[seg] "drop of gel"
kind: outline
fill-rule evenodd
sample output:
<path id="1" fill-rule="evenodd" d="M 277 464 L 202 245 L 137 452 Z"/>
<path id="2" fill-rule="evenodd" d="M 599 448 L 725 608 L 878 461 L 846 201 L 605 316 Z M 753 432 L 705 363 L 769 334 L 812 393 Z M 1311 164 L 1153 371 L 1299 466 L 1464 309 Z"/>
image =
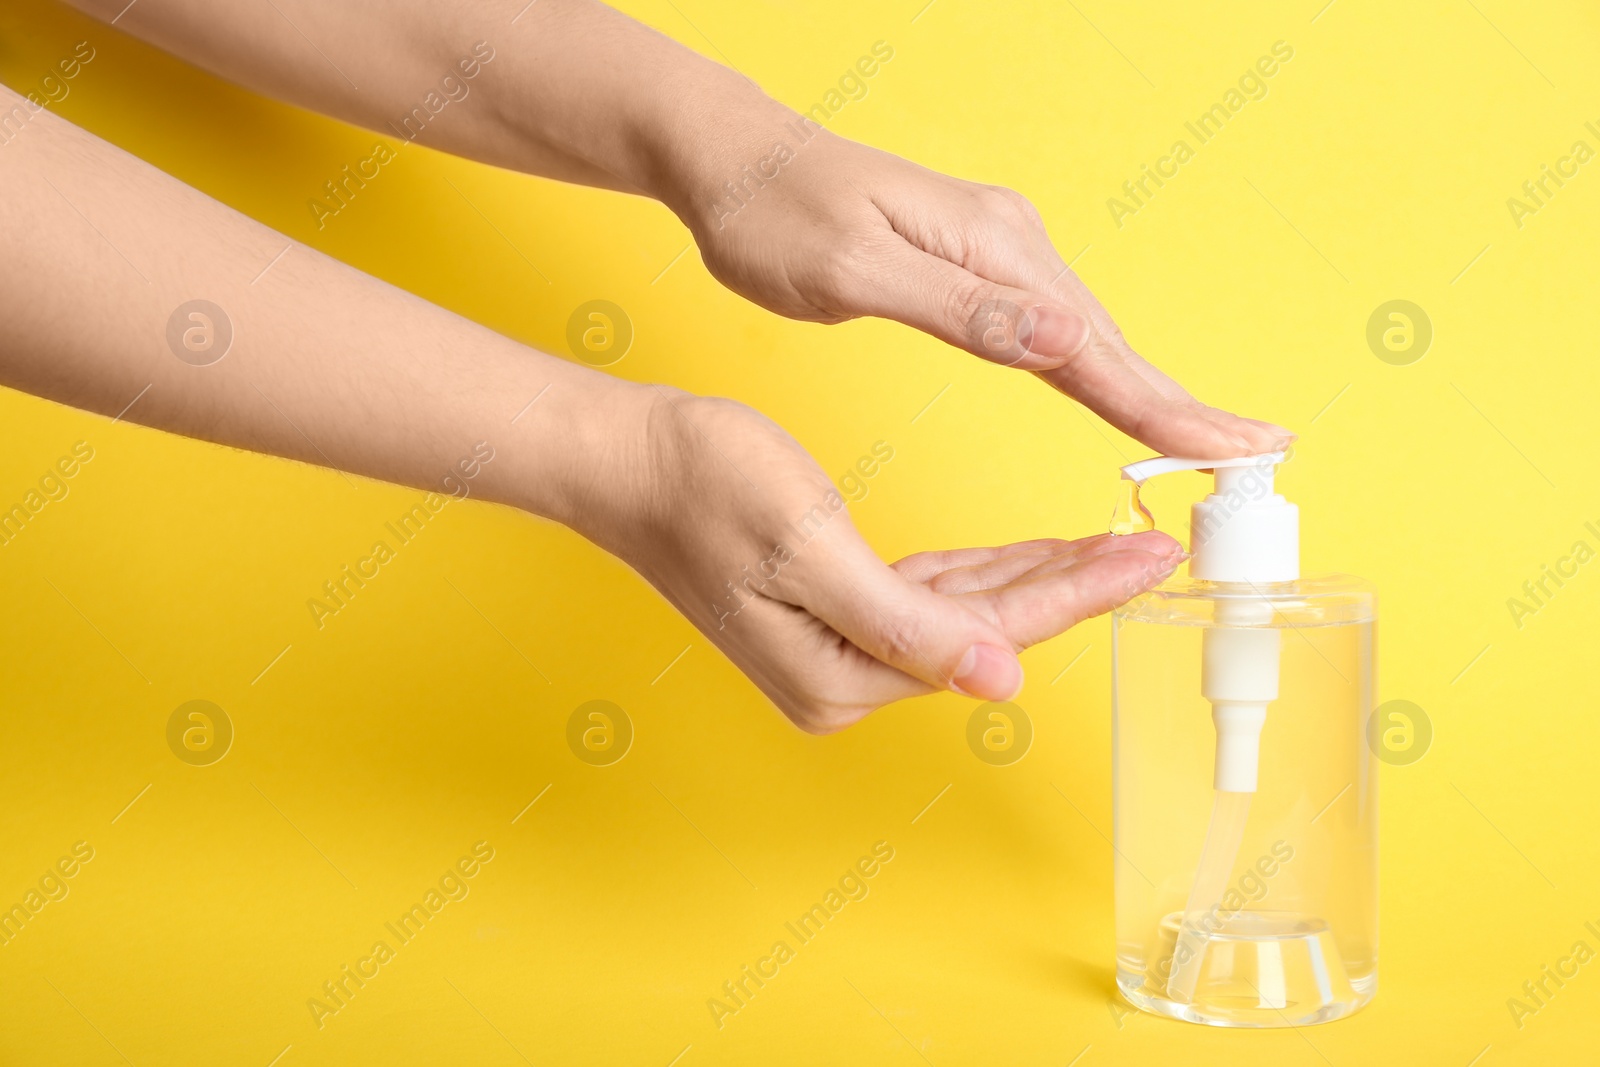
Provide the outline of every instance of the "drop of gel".
<path id="1" fill-rule="evenodd" d="M 1130 480 L 1122 480 L 1119 498 L 1110 520 L 1108 530 L 1113 535 L 1127 535 L 1149 531 L 1155 529 L 1155 522 L 1152 515 L 1140 500 L 1138 483 Z"/>

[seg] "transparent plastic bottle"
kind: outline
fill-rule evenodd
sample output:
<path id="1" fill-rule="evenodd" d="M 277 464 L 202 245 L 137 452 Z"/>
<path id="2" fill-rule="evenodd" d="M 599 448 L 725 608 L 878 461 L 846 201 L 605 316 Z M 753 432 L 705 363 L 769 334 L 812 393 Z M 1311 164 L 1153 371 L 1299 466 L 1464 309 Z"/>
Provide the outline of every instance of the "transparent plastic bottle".
<path id="1" fill-rule="evenodd" d="M 1238 1027 L 1302 1026 L 1341 1018 L 1363 1007 L 1377 992 L 1377 772 L 1365 735 L 1374 695 L 1375 592 L 1358 578 L 1334 577 L 1248 584 L 1177 578 L 1114 612 L 1114 809 L 1117 983 L 1124 997 L 1142 1009 L 1191 1022 Z M 1215 649 L 1239 640 L 1238 630 L 1277 631 L 1242 638 L 1256 648 L 1278 648 L 1276 691 L 1261 722 L 1254 792 L 1222 791 L 1214 683 L 1203 683 Z"/>

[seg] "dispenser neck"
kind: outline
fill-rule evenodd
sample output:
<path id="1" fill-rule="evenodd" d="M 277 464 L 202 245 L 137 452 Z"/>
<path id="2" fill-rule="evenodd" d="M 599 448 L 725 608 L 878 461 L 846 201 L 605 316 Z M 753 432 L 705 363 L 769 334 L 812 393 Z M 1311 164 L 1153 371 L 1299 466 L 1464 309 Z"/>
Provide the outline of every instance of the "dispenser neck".
<path id="1" fill-rule="evenodd" d="M 1272 464 L 1216 469 L 1216 491 L 1191 507 L 1191 548 L 1190 573 L 1193 578 L 1212 581 L 1256 584 L 1292 581 L 1300 578 L 1298 508 L 1274 491 Z"/>
<path id="2" fill-rule="evenodd" d="M 1274 495 L 1275 465 L 1270 462 L 1246 467 L 1222 467 L 1215 469 L 1215 487 L 1213 495 L 1224 496 L 1233 492 L 1245 492 L 1254 495 Z"/>

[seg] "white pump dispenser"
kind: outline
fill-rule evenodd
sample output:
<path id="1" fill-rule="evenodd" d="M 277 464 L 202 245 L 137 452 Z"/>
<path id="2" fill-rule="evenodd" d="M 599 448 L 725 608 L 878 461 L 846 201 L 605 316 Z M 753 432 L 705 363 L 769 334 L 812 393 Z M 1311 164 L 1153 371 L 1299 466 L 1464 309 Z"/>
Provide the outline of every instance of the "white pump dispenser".
<path id="1" fill-rule="evenodd" d="M 1280 452 L 1220 460 L 1156 457 L 1122 467 L 1122 477 L 1141 485 L 1154 476 L 1181 470 L 1214 470 L 1215 492 L 1191 506 L 1191 577 L 1234 586 L 1217 600 L 1216 619 L 1220 626 L 1206 631 L 1203 638 L 1201 690 L 1212 706 L 1217 742 L 1214 785 L 1217 791 L 1251 793 L 1257 788 L 1259 737 L 1268 704 L 1278 697 L 1279 631 L 1269 628 L 1273 610 L 1260 594 L 1263 585 L 1299 579 L 1298 508 L 1273 491 L 1274 469 L 1286 457 Z"/>
<path id="2" fill-rule="evenodd" d="M 1141 485 L 1150 478 L 1177 470 L 1213 470 L 1216 489 L 1191 507 L 1190 572 L 1192 578 L 1218 583 L 1214 622 L 1202 635 L 1201 693 L 1211 704 L 1216 736 L 1212 819 L 1169 964 L 1167 995 L 1175 1002 L 1188 1004 L 1194 996 L 1208 939 L 1216 930 L 1216 911 L 1235 863 L 1258 780 L 1259 741 L 1269 704 L 1279 697 L 1280 633 L 1270 626 L 1274 611 L 1262 587 L 1299 579 L 1298 509 L 1273 490 L 1274 470 L 1285 454 L 1277 452 L 1225 460 L 1156 457 L 1122 468 L 1123 478 Z"/>

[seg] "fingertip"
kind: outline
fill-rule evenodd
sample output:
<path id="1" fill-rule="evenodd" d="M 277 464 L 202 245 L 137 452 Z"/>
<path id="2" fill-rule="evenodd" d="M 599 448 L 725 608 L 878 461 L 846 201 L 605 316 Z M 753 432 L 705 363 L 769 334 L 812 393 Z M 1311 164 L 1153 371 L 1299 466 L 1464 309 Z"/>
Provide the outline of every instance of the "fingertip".
<path id="1" fill-rule="evenodd" d="M 1270 451 L 1281 451 L 1297 440 L 1298 434 L 1284 427 L 1265 421 L 1248 418 L 1241 419 L 1269 435 L 1271 439 L 1271 446 Z"/>
<path id="2" fill-rule="evenodd" d="M 1171 417 L 1159 439 L 1152 435 L 1146 443 L 1169 455 L 1189 456 L 1202 459 L 1232 459 L 1268 451 L 1266 434 L 1238 417 L 1211 410 L 1193 410 L 1175 406 L 1168 409 Z"/>
<path id="3" fill-rule="evenodd" d="M 1192 453 L 1202 458 L 1236 458 L 1240 456 L 1255 455 L 1285 450 L 1297 438 L 1293 431 L 1271 423 L 1244 417 L 1217 408 L 1206 408 L 1194 412 L 1211 428 L 1211 435 L 1221 450 Z"/>
<path id="4" fill-rule="evenodd" d="M 1101 572 L 1093 582 L 1097 593 L 1086 601 L 1086 615 L 1097 615 L 1126 603 L 1148 592 L 1169 578 L 1188 556 L 1177 545 L 1174 552 L 1152 552 L 1131 549 L 1105 554 L 1094 560 L 1092 565 Z"/>
<path id="5" fill-rule="evenodd" d="M 969 648 L 953 673 L 951 687 L 960 693 L 992 701 L 1005 701 L 1013 699 L 1022 689 L 1024 678 L 1020 661 L 1012 651 L 987 643 L 978 643 Z"/>
<path id="6" fill-rule="evenodd" d="M 1182 546 L 1171 536 L 1159 530 L 1149 530 L 1130 534 L 1102 534 L 1084 540 L 1085 549 L 1096 549 L 1105 546 L 1105 550 L 1114 551 L 1137 550 L 1161 557 L 1182 553 Z"/>
<path id="7" fill-rule="evenodd" d="M 1175 543 L 1170 550 L 1161 552 L 1147 551 L 1143 553 L 1147 558 L 1139 561 L 1142 573 L 1146 579 L 1146 588 L 1152 587 L 1172 574 L 1180 564 L 1189 558 L 1189 554 L 1183 550 L 1182 546 Z"/>
<path id="8" fill-rule="evenodd" d="M 1191 558 L 1192 554 L 1184 550 L 1182 546 L 1175 543 L 1174 550 L 1161 556 L 1159 565 L 1162 581 L 1176 571 L 1177 567 Z"/>
<path id="9" fill-rule="evenodd" d="M 1162 555 L 1151 553 L 1146 560 L 1141 561 L 1133 579 L 1124 591 L 1123 602 L 1133 599 L 1159 586 L 1174 574 L 1180 565 L 1190 557 L 1180 549 L 1174 553 Z"/>

